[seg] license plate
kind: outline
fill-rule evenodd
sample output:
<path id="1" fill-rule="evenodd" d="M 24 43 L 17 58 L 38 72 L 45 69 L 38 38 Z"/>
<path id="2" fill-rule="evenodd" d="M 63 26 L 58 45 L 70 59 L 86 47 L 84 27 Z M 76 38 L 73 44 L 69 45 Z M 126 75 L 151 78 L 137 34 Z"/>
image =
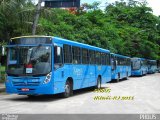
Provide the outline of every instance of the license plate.
<path id="1" fill-rule="evenodd" d="M 27 88 L 22 88 L 21 91 L 29 91 L 29 89 Z"/>

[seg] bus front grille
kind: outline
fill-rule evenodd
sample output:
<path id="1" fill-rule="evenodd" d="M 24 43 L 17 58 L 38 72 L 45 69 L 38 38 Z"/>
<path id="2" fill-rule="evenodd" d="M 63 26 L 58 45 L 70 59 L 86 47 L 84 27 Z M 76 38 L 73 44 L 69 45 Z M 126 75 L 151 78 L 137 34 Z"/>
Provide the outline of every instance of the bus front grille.
<path id="1" fill-rule="evenodd" d="M 16 86 L 37 86 L 41 83 L 39 82 L 25 82 L 27 83 L 23 82 L 13 82 L 13 85 Z"/>
<path id="2" fill-rule="evenodd" d="M 13 85 L 16 86 L 36 86 L 40 85 L 40 80 L 37 78 L 23 79 L 25 78 L 14 78 L 12 82 Z"/>

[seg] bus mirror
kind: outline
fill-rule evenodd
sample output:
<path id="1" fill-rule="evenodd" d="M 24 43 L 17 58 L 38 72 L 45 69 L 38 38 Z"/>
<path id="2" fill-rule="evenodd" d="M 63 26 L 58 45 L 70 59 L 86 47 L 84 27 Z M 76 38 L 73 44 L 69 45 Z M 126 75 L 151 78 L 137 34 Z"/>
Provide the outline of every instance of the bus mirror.
<path id="1" fill-rule="evenodd" d="M 6 54 L 6 50 L 4 46 L 2 46 L 2 56 L 5 56 Z"/>
<path id="2" fill-rule="evenodd" d="M 117 67 L 118 64 L 118 61 L 116 59 L 115 63 Z"/>
<path id="3" fill-rule="evenodd" d="M 57 55 L 60 56 L 61 51 L 60 47 L 57 47 Z"/>
<path id="4" fill-rule="evenodd" d="M 54 46 L 54 50 L 56 55 L 59 56 L 61 55 L 61 48 L 57 46 Z"/>

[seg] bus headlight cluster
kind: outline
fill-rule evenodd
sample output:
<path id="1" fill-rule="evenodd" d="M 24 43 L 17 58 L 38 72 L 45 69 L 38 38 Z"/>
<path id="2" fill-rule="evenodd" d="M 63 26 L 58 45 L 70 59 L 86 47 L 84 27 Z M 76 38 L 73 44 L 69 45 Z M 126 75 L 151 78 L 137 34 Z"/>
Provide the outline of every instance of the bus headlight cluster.
<path id="1" fill-rule="evenodd" d="M 47 74 L 47 75 L 43 83 L 44 84 L 46 84 L 50 82 L 52 73 L 51 73 Z"/>

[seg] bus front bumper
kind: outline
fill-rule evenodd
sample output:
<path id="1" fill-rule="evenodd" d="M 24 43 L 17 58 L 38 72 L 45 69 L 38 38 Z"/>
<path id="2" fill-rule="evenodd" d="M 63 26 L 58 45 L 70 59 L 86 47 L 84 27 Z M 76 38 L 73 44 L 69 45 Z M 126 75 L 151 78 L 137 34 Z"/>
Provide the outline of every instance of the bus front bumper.
<path id="1" fill-rule="evenodd" d="M 45 95 L 50 94 L 54 94 L 54 86 L 51 86 L 51 84 L 47 84 L 38 86 L 13 86 L 12 84 L 8 83 L 4 84 L 6 85 L 6 92 L 10 94 L 14 94 L 29 95 L 40 95 L 38 94 L 42 95 L 40 94 L 47 94 Z"/>

